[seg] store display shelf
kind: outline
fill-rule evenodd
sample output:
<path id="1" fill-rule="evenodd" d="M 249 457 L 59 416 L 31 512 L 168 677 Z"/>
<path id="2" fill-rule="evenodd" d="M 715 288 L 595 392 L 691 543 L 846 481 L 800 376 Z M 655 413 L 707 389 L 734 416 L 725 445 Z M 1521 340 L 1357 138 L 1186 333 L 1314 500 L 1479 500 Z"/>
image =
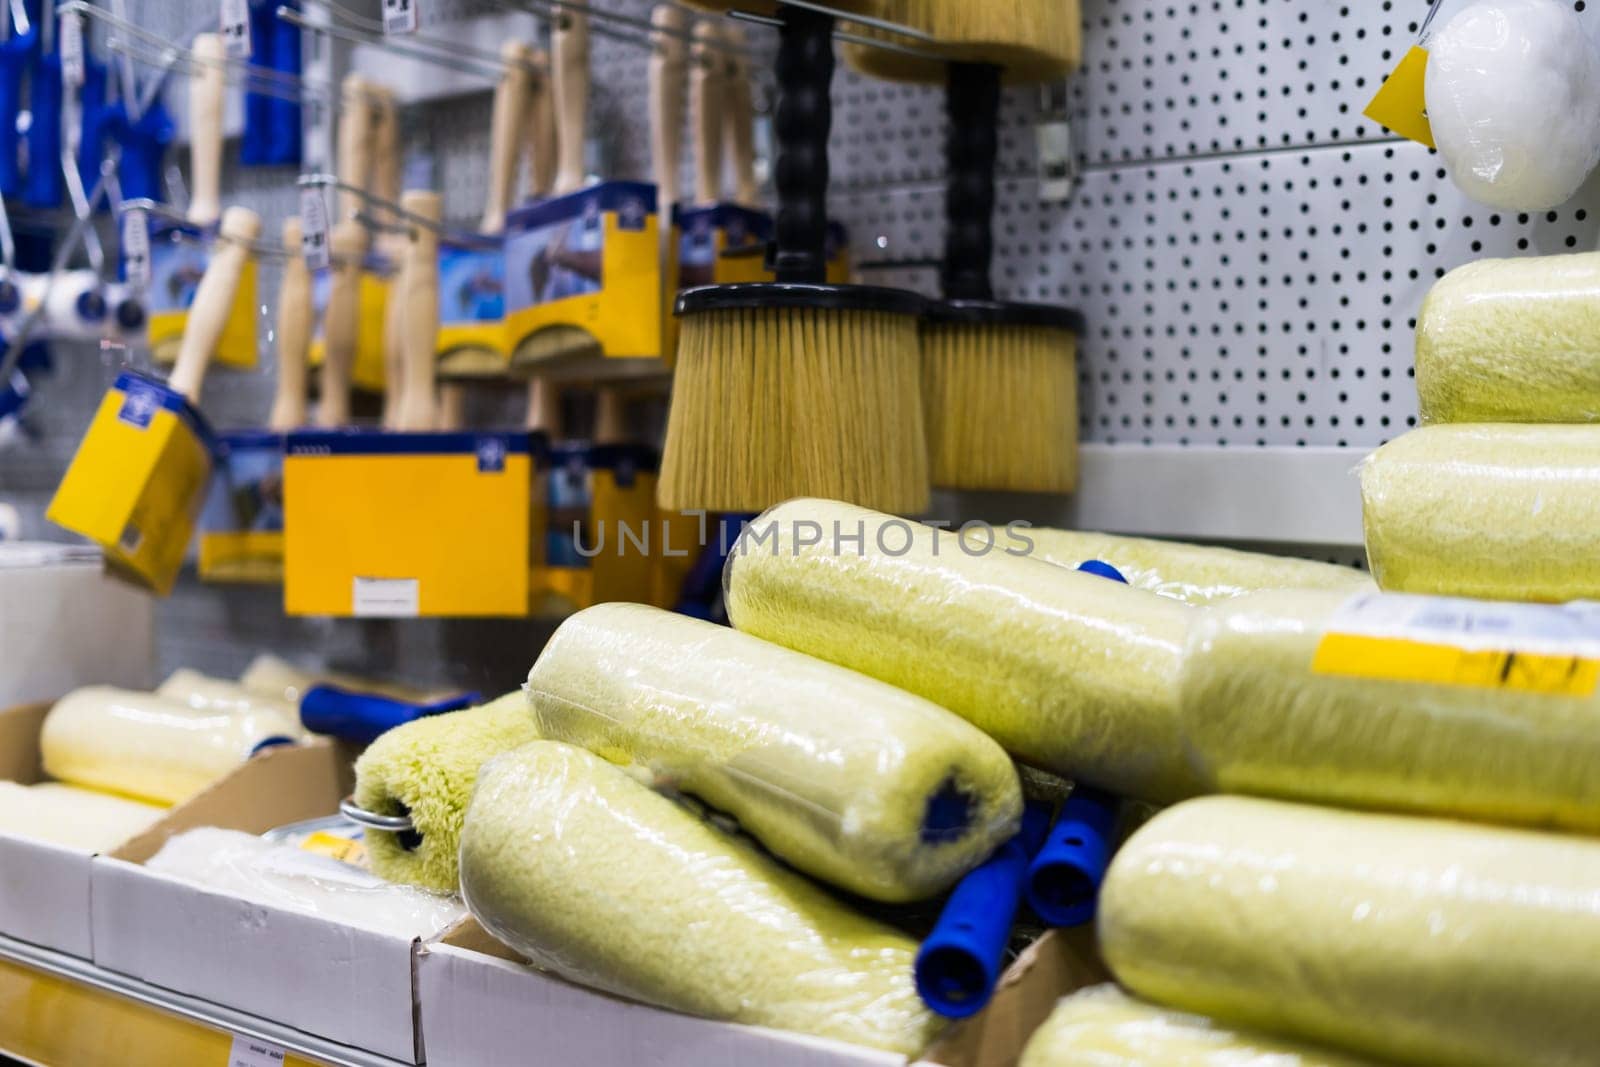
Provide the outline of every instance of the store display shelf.
<path id="1" fill-rule="evenodd" d="M 354 1067 L 399 1067 L 399 1061 L 330 1042 L 282 1025 L 159 988 L 98 968 L 92 963 L 0 936 L 0 1053 L 49 1067 L 57 1065 L 116 1062 L 132 1067 L 172 1064 L 223 1064 Z"/>

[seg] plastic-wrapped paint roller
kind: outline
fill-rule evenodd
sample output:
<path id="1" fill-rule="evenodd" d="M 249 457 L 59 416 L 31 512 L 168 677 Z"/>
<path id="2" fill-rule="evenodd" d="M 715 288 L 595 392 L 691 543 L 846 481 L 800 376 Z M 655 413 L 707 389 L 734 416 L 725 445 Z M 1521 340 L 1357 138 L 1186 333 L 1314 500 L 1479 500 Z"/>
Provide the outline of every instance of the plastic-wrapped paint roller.
<path id="1" fill-rule="evenodd" d="M 263 748 L 288 743 L 300 732 L 297 724 L 272 711 L 228 712 L 198 710 L 149 694 L 98 686 L 76 690 L 56 703 L 45 718 L 40 735 L 40 752 L 45 772 L 62 781 L 162 803 L 179 803 L 205 788 Z"/>
<path id="2" fill-rule="evenodd" d="M 1025 1046 L 1019 1067 L 1202 1067 L 1379 1067 L 1374 1061 L 1254 1032 L 1232 1029 L 1207 1018 L 1164 1008 L 1136 999 L 1110 983 L 1084 988 L 1062 999 Z"/>
<path id="3" fill-rule="evenodd" d="M 990 735 L 1023 762 L 1127 796 L 1166 802 L 1202 791 L 1187 762 L 1179 730 L 1178 679 L 1191 608 L 1141 590 L 1010 554 L 1021 550 L 1000 530 L 988 549 L 960 536 L 843 503 L 797 499 L 772 509 L 753 522 L 729 559 L 724 578 L 729 616 L 738 629 L 894 684 L 952 710 Z"/>
<path id="4" fill-rule="evenodd" d="M 1113 863 L 1102 897 L 1098 932 L 1102 954 L 1120 984 L 1141 997 L 1237 1025 L 1264 1029 L 1396 1061 L 1440 1067 L 1577 1067 L 1594 1063 L 1595 1008 L 1600 1002 L 1600 972 L 1591 965 L 1600 953 L 1600 843 L 1562 836 L 1406 817 L 1354 813 L 1243 798 L 1216 797 L 1187 802 L 1159 815 L 1131 838 Z"/>
<path id="5" fill-rule="evenodd" d="M 1202 605 L 1259 590 L 1284 588 L 1341 589 L 1353 592 L 1374 587 L 1370 577 L 1349 567 L 1238 550 L 1085 531 L 1031 528 L 1025 534 L 1032 543 L 1031 558 L 1080 570 L 1085 562 L 1096 561 L 1113 566 L 1132 586 L 1191 604 Z"/>
<path id="6" fill-rule="evenodd" d="M 1593 372 L 1600 355 L 1600 310 L 1593 296 L 1600 290 L 1600 252 L 1552 256 L 1478 260 L 1452 270 L 1433 285 L 1418 316 L 1416 335 L 1416 382 L 1423 422 L 1468 423 L 1540 422 L 1575 423 L 1600 421 L 1600 381 Z"/>
<path id="7" fill-rule="evenodd" d="M 1454 15 L 1429 41 L 1424 96 L 1433 138 L 1453 182 L 1474 201 L 1508 210 L 1527 212 L 1556 208 L 1575 194 L 1600 158 L 1600 55 L 1571 6 L 1552 0 L 1477 0 Z"/>
<path id="8" fill-rule="evenodd" d="M 0 833 L 35 839 L 73 848 L 101 851 L 113 848 L 146 829 L 165 814 L 165 808 L 125 798 L 57 783 L 26 785 L 0 780 Z"/>
<path id="9" fill-rule="evenodd" d="M 529 700 L 543 737 L 579 745 L 622 765 L 636 765 L 737 819 L 744 830 L 804 872 L 861 895 L 890 902 L 923 899 L 942 891 L 1015 833 L 1023 804 L 1016 774 L 1004 750 L 969 724 L 930 702 L 858 674 L 720 626 L 642 605 L 608 603 L 579 612 L 558 628 L 528 676 Z"/>
<path id="10" fill-rule="evenodd" d="M 780 1028 L 914 1056 L 934 1037 L 939 1023 L 920 1004 L 911 978 L 916 943 L 892 928 L 864 917 L 755 848 L 703 822 L 685 808 L 653 792 L 598 756 L 566 744 L 538 741 L 490 761 L 483 769 L 461 833 L 461 882 L 468 909 L 490 933 L 537 964 L 576 982 L 688 1014 Z"/>
<path id="11" fill-rule="evenodd" d="M 427 939 L 444 932 L 464 917 L 464 908 L 455 898 L 391 883 L 350 864 L 288 844 L 276 843 L 242 832 L 206 827 L 175 835 L 145 864 L 146 868 L 250 901 L 313 915 L 338 923 L 411 938 Z"/>
<path id="12" fill-rule="evenodd" d="M 1015 916 L 1022 898 L 1028 864 L 1044 839 L 1051 813 L 1047 805 L 1028 803 L 1023 815 L 1019 833 L 961 879 L 945 904 L 932 932 L 922 943 L 914 966 L 918 993 L 932 1010 L 946 1018 L 965 1018 L 978 1012 L 989 1002 L 1001 974 Z"/>
<path id="13" fill-rule="evenodd" d="M 264 695 L 249 689 L 239 683 L 205 675 L 195 670 L 184 668 L 173 672 L 155 691 L 157 696 L 183 704 L 194 709 L 244 713 L 267 711 L 278 715 L 288 722 L 298 723 L 298 706 L 278 697 Z"/>
<path id="14" fill-rule="evenodd" d="M 1086 924 L 1094 918 L 1096 902 L 1112 853 L 1119 809 L 1115 798 L 1086 787 L 1076 787 L 1068 797 L 1042 845 L 1035 851 L 1027 870 L 1026 897 L 1032 910 L 1051 927 L 1071 927 Z"/>
<path id="15" fill-rule="evenodd" d="M 1413 430 L 1377 449 L 1361 466 L 1364 528 L 1369 563 L 1381 589 L 1516 600 L 1566 601 L 1600 596 L 1600 426 L 1512 425 L 1434 425 Z"/>
<path id="16" fill-rule="evenodd" d="M 354 800 L 363 810 L 380 815 L 410 817 L 413 829 L 393 832 L 368 828 L 364 835 L 373 871 L 386 879 L 453 894 L 459 890 L 458 848 L 462 822 L 482 764 L 492 757 L 539 738 L 523 692 L 519 690 L 482 707 L 426 718 L 396 728 L 378 738 L 357 760 Z"/>
<path id="17" fill-rule="evenodd" d="M 332 671 L 307 671 L 276 656 L 264 653 L 255 657 L 240 676 L 239 683 L 250 691 L 282 699 L 298 708 L 305 694 L 314 686 L 325 684 L 352 691 L 390 697 L 395 700 L 416 703 L 428 703 L 450 695 L 440 690 L 424 690 L 401 684 L 384 682 Z"/>
<path id="18" fill-rule="evenodd" d="M 1336 592 L 1277 592 L 1250 595 L 1203 610 L 1191 630 L 1182 684 L 1185 732 L 1197 765 L 1215 789 L 1351 806 L 1452 814 L 1484 820 L 1600 831 L 1600 700 L 1595 697 L 1592 661 L 1600 652 L 1595 623 L 1561 608 L 1378 594 L 1354 601 Z M 1572 634 L 1577 643 L 1550 659 L 1551 638 Z"/>

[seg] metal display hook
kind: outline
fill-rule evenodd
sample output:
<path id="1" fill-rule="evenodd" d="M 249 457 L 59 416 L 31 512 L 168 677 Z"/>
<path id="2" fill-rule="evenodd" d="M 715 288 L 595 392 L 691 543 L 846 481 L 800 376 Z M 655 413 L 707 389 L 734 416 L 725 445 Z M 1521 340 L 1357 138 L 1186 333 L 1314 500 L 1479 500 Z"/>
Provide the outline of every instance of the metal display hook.
<path id="1" fill-rule="evenodd" d="M 909 56 L 914 58 L 945 63 L 951 62 L 949 57 L 909 45 L 900 44 L 835 28 L 831 34 L 833 40 Z M 864 23 L 915 39 L 934 40 L 930 36 L 906 27 L 899 27 L 881 20 L 849 15 L 823 5 L 782 0 L 784 4 L 832 16 L 840 20 Z M 741 10 L 729 10 L 727 18 L 771 28 L 781 28 L 784 24 L 782 18 Z"/>
<path id="2" fill-rule="evenodd" d="M 492 81 L 498 81 L 504 73 L 505 65 L 496 59 L 493 66 L 457 53 L 442 55 L 435 51 L 374 33 L 330 23 L 321 23 L 307 18 L 288 6 L 280 5 L 274 10 L 277 18 L 308 31 L 348 42 L 373 46 L 388 52 L 454 71 L 465 71 Z"/>
<path id="3" fill-rule="evenodd" d="M 446 225 L 407 209 L 400 203 L 378 196 L 359 186 L 342 181 L 335 175 L 328 173 L 303 174 L 296 180 L 300 188 L 327 188 L 354 195 L 368 205 L 379 208 L 404 224 L 375 220 L 368 213 L 358 212 L 355 218 L 376 229 L 414 234 L 416 228 L 426 229 L 453 245 L 487 249 L 499 248 L 501 242 L 495 237 Z"/>
<path id="4" fill-rule="evenodd" d="M 691 30 L 678 30 L 657 26 L 647 19 L 607 10 L 581 0 L 494 0 L 501 9 L 525 12 L 549 19 L 558 18 L 563 11 L 589 16 L 599 22 L 590 25 L 590 31 L 640 48 L 653 49 L 655 45 L 653 40 L 609 29 L 607 23 L 644 31 L 654 36 L 676 38 L 691 42 L 696 41 Z M 751 48 L 720 40 L 699 42 L 723 52 L 748 56 L 755 54 Z M 699 10 L 698 15 L 704 17 L 707 13 Z"/>
<path id="5" fill-rule="evenodd" d="M 202 243 L 215 240 L 224 242 L 236 240 L 220 234 L 207 235 L 196 231 L 202 229 L 180 212 L 161 202 L 148 198 L 134 198 L 119 202 L 114 210 L 119 217 L 135 212 L 142 212 L 148 217 L 175 224 L 174 233 L 178 239 L 187 243 Z M 254 257 L 278 260 L 286 260 L 300 256 L 302 252 L 297 248 L 289 248 L 278 243 L 258 238 L 244 243 Z"/>
<path id="6" fill-rule="evenodd" d="M 414 47 L 433 50 L 443 56 L 480 61 L 501 71 L 513 65 L 535 76 L 544 76 L 547 72 L 545 67 L 534 61 L 521 59 L 509 60 L 492 51 L 419 33 L 406 34 L 403 44 Z M 383 22 L 350 11 L 333 0 L 302 0 L 329 13 L 330 17 L 344 24 L 343 28 L 369 35 L 361 42 L 383 45 Z M 317 29 L 328 29 L 324 24 L 312 24 Z"/>

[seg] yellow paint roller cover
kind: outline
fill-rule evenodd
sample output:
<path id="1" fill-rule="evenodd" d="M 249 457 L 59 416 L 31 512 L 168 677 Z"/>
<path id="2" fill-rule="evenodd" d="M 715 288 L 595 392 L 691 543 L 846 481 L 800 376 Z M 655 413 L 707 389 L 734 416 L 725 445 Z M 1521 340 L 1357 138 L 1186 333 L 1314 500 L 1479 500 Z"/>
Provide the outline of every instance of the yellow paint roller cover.
<path id="1" fill-rule="evenodd" d="M 1600 252 L 1568 255 L 1481 260 L 1453 269 L 1433 286 L 1418 315 L 1416 337 L 1416 381 L 1423 422 L 1468 423 L 1544 422 L 1571 423 L 1600 421 L 1600 300 Z"/>
<path id="2" fill-rule="evenodd" d="M 298 706 L 286 700 L 251 690 L 240 683 L 208 676 L 186 668 L 175 671 L 156 689 L 156 695 L 199 710 L 248 713 L 267 710 L 296 726 L 294 737 L 304 737 L 305 731 L 301 728 Z"/>
<path id="3" fill-rule="evenodd" d="M 236 712 L 199 710 L 149 694 L 99 686 L 76 690 L 56 703 L 46 715 L 39 739 L 44 770 L 54 778 L 77 785 L 116 792 L 158 803 L 174 804 L 187 799 L 247 760 L 261 745 L 293 740 L 299 725 L 270 710 Z"/>
<path id="4" fill-rule="evenodd" d="M 1026 531 L 1034 545 L 1033 558 L 1075 570 L 1083 561 L 1098 560 L 1114 566 L 1134 587 L 1200 606 L 1251 592 L 1269 589 L 1341 589 L 1353 592 L 1374 587 L 1370 577 L 1352 568 L 1314 561 L 1223 548 L 1083 531 L 1037 528 Z"/>
<path id="5" fill-rule="evenodd" d="M 1360 469 L 1368 560 L 1380 587 L 1390 590 L 1513 600 L 1561 601 L 1600 598 L 1600 426 L 1510 425 L 1436 425 L 1413 430 L 1377 449 Z"/>
<path id="6" fill-rule="evenodd" d="M 554 742 L 535 742 L 486 764 L 467 815 L 461 849 L 462 890 L 470 911 L 488 931 L 538 965 L 577 982 L 680 1012 L 783 1029 L 914 1056 L 933 1038 L 938 1024 L 918 1000 L 911 975 L 917 942 L 886 926 L 857 914 L 804 878 L 632 779 L 627 773 L 585 750 Z"/>
<path id="7" fill-rule="evenodd" d="M 111 795 L 57 783 L 42 783 L 26 786 L 13 782 L 0 782 L 0 832 L 96 852 L 113 848 L 146 829 L 165 814 L 165 808 Z"/>
<path id="8" fill-rule="evenodd" d="M 842 503 L 803 498 L 777 506 L 755 520 L 729 558 L 724 579 L 729 614 L 737 629 L 888 682 L 946 707 L 986 732 L 1021 761 L 1140 800 L 1169 801 L 1200 792 L 1179 736 L 1178 680 L 1190 608 L 1142 590 L 1010 554 L 1027 550 L 1002 528 L 988 551 L 967 537 Z"/>
<path id="9" fill-rule="evenodd" d="M 924 899 L 947 888 L 1016 832 L 1023 805 L 1012 761 L 994 741 L 949 711 L 890 685 L 733 630 L 643 605 L 607 604 L 585 610 L 563 622 L 528 676 L 528 695 L 543 737 L 582 746 L 617 764 L 635 766 L 729 814 L 773 852 L 808 874 L 864 896 L 893 902 Z"/>
<path id="10" fill-rule="evenodd" d="M 1417 818 L 1353 813 L 1244 798 L 1216 797 L 1184 803 L 1158 816 L 1134 836 L 1113 861 L 1100 898 L 1098 928 L 1103 956 L 1120 983 L 1142 997 L 1240 1026 L 1260 1028 L 1404 1063 L 1443 1067 L 1589 1067 L 1593 1062 L 1600 996 L 1600 844 L 1589 840 Z"/>
<path id="11" fill-rule="evenodd" d="M 1378 1067 L 1373 1061 L 1247 1031 L 1236 1031 L 1203 1017 L 1164 1009 L 1130 996 L 1110 983 L 1084 989 L 1062 999 L 1026 1045 L 1019 1067 L 1295 1067 Z"/>
<path id="12" fill-rule="evenodd" d="M 1477 660 L 1418 631 L 1397 625 L 1388 639 L 1370 637 L 1380 629 L 1361 621 L 1394 610 L 1393 601 L 1417 601 L 1416 611 L 1459 617 L 1481 602 L 1372 595 L 1372 607 L 1362 609 L 1338 592 L 1276 592 L 1254 594 L 1203 610 L 1191 631 L 1182 689 L 1186 733 L 1197 762 L 1217 789 L 1351 806 L 1451 814 L 1491 821 L 1600 831 L 1600 702 L 1590 689 L 1578 696 L 1500 687 L 1501 660 L 1483 665 L 1484 685 L 1468 684 Z M 1478 629 L 1505 630 L 1509 624 L 1486 617 Z M 1437 663 L 1433 681 L 1416 672 Z"/>
<path id="13" fill-rule="evenodd" d="M 355 801 L 362 809 L 382 815 L 411 815 L 415 833 L 397 833 L 367 828 L 365 838 L 373 872 L 390 881 L 415 885 L 450 894 L 459 890 L 458 859 L 460 829 L 481 765 L 488 759 L 539 737 L 523 691 L 518 690 L 481 707 L 423 718 L 387 731 L 371 744 L 356 761 Z"/>

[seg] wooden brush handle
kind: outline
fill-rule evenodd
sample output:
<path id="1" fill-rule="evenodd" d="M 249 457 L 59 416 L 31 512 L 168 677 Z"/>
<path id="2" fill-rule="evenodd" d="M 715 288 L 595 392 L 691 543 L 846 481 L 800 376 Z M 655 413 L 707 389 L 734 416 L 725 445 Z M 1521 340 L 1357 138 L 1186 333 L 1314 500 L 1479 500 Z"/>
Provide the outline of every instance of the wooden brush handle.
<path id="1" fill-rule="evenodd" d="M 755 177 L 754 118 L 750 68 L 741 51 L 733 51 L 725 57 L 726 98 L 724 136 L 733 176 L 735 202 L 747 206 L 756 206 L 760 200 L 759 187 Z M 743 29 L 730 23 L 722 27 L 723 40 L 733 48 L 742 50 L 747 43 Z"/>
<path id="2" fill-rule="evenodd" d="M 353 73 L 345 76 L 341 91 L 341 109 L 338 120 L 336 173 L 341 183 L 361 189 L 368 189 L 371 181 L 374 143 L 374 112 L 369 84 L 361 75 Z M 365 205 L 358 194 L 342 189 L 338 193 L 338 221 L 350 220 Z"/>
<path id="3" fill-rule="evenodd" d="M 719 38 L 719 30 L 713 21 L 701 21 L 695 26 L 689 79 L 695 171 L 695 202 L 702 205 L 717 203 L 721 198 L 724 115 L 724 68 L 720 57 L 711 43 Z"/>
<path id="4" fill-rule="evenodd" d="M 773 266 L 777 282 L 822 284 L 826 277 L 826 195 L 829 178 L 828 143 L 831 126 L 830 86 L 835 63 L 832 45 L 833 17 L 797 7 L 780 7 L 782 22 L 776 65 L 778 100 L 774 117 L 774 132 L 777 145 L 776 181 L 778 198 Z"/>
<path id="5" fill-rule="evenodd" d="M 395 266 L 389 282 L 385 303 L 382 345 L 385 381 L 382 425 L 385 430 L 398 430 L 406 386 L 403 350 L 405 322 L 404 295 L 409 243 L 403 234 L 385 234 L 385 253 Z M 395 237 L 402 238 L 397 244 L 390 239 Z"/>
<path id="6" fill-rule="evenodd" d="M 625 400 L 621 390 L 613 386 L 604 386 L 597 389 L 596 398 L 595 424 L 592 443 L 603 445 L 627 443 L 628 437 Z"/>
<path id="7" fill-rule="evenodd" d="M 537 200 L 549 197 L 555 190 L 558 147 L 553 82 L 549 55 L 540 49 L 531 53 L 534 63 L 542 72 L 530 78 L 526 117 L 527 191 L 530 198 Z"/>
<path id="8" fill-rule="evenodd" d="M 525 427 L 529 432 L 542 432 L 553 441 L 561 439 L 563 428 L 561 414 L 561 394 L 555 383 L 543 377 L 535 377 L 529 380 L 527 395 L 528 402 Z"/>
<path id="9" fill-rule="evenodd" d="M 324 348 L 319 425 L 328 428 L 346 426 L 350 420 L 350 391 L 359 333 L 359 291 L 362 263 L 367 245 L 367 232 L 361 224 L 353 219 L 346 219 L 333 226 L 329 246 L 332 257 L 330 286 L 323 326 Z"/>
<path id="10" fill-rule="evenodd" d="M 554 193 L 561 195 L 577 191 L 583 186 L 585 178 L 585 139 L 590 77 L 589 66 L 589 33 L 587 15 L 564 9 L 557 14 L 552 32 L 554 91 L 557 126 L 558 164 Z"/>
<path id="11" fill-rule="evenodd" d="M 276 321 L 277 382 L 275 396 L 268 422 L 269 429 L 283 431 L 304 425 L 306 421 L 306 388 L 308 353 L 311 340 L 313 309 L 311 273 L 301 253 L 302 226 L 299 217 L 290 217 L 284 221 L 282 233 L 283 246 L 289 251 L 279 292 Z"/>
<path id="12" fill-rule="evenodd" d="M 998 115 L 1000 96 L 1000 69 L 992 65 L 953 63 L 948 66 L 946 106 L 948 120 L 947 145 L 946 240 L 941 272 L 942 293 L 947 299 L 988 300 L 993 298 L 990 273 L 993 250 L 992 220 L 995 201 L 995 168 L 998 151 Z"/>
<path id="13" fill-rule="evenodd" d="M 467 384 L 457 381 L 438 382 L 435 427 L 438 431 L 455 432 L 465 428 L 466 418 Z"/>
<path id="14" fill-rule="evenodd" d="M 530 50 L 519 41 L 507 41 L 502 46 L 501 55 L 505 68 L 495 89 L 492 104 L 486 200 L 479 231 L 488 234 L 497 233 L 504 229 L 517 167 L 517 149 L 525 129 L 525 112 L 528 104 L 530 76 L 527 66 Z"/>
<path id="15" fill-rule="evenodd" d="M 668 219 L 673 205 L 680 199 L 680 174 L 681 144 L 685 99 L 685 76 L 687 68 L 687 43 L 680 35 L 687 26 L 687 18 L 681 9 L 665 4 L 655 6 L 651 16 L 652 25 L 660 31 L 652 35 L 653 50 L 649 64 L 649 86 L 653 176 L 658 188 L 658 209 L 663 220 Z"/>
<path id="16" fill-rule="evenodd" d="M 439 320 L 438 234 L 433 230 L 413 223 L 401 291 L 403 326 L 401 337 L 404 385 L 397 428 L 406 431 L 427 431 L 436 428 L 434 377 L 435 357 Z M 409 191 L 402 196 L 402 205 L 413 215 L 436 222 L 441 218 L 442 202 L 439 194 L 427 191 Z"/>
<path id="17" fill-rule="evenodd" d="M 372 85 L 370 89 L 372 130 L 371 135 L 371 154 L 369 190 L 374 196 L 390 203 L 398 203 L 401 191 L 402 157 L 398 107 L 394 91 L 386 86 Z"/>
<path id="18" fill-rule="evenodd" d="M 198 402 L 206 371 L 228 321 L 246 264 L 253 257 L 253 244 L 260 235 L 262 223 L 257 213 L 241 207 L 231 207 L 221 217 L 220 238 L 212 250 L 208 264 L 186 318 L 186 323 L 169 386 L 193 402 Z"/>
<path id="19" fill-rule="evenodd" d="M 189 83 L 191 197 L 187 214 L 188 220 L 196 225 L 209 226 L 216 223 L 221 213 L 220 195 L 222 136 L 225 83 L 225 50 L 223 41 L 218 34 L 205 33 L 195 36 L 192 47 L 197 63 Z"/>

